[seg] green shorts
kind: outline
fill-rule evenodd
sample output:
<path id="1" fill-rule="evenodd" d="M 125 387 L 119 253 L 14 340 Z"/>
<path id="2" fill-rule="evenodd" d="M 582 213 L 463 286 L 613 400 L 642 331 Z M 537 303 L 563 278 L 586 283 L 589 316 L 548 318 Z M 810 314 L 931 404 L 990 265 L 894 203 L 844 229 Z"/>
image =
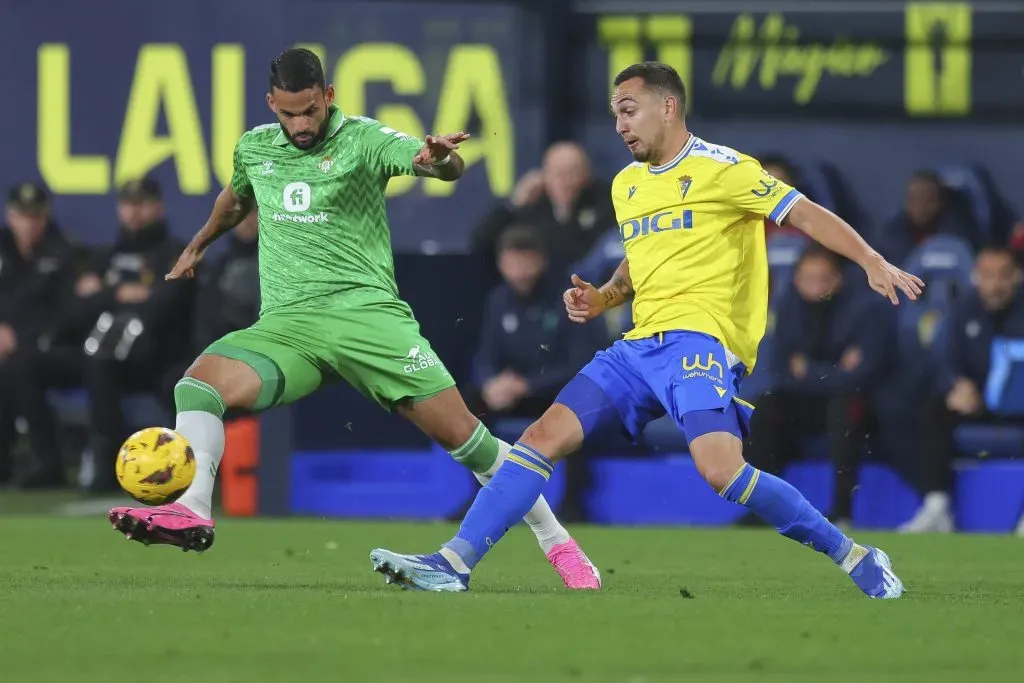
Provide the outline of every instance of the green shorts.
<path id="1" fill-rule="evenodd" d="M 400 399 L 428 397 L 454 385 L 454 380 L 423 337 L 408 305 L 399 300 L 386 300 L 345 307 L 326 307 L 322 309 L 277 310 L 264 315 L 251 327 L 231 333 L 209 346 L 204 353 L 236 359 L 252 367 L 263 381 L 254 409 L 260 410 L 296 401 L 312 393 L 323 384 L 342 378 L 366 396 L 390 410 Z"/>

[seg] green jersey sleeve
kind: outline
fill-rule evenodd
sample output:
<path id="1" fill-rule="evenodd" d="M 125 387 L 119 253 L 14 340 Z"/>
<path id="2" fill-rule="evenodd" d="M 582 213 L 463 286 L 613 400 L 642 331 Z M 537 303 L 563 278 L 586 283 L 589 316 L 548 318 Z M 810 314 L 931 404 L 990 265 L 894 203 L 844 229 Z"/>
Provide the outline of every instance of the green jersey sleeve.
<path id="1" fill-rule="evenodd" d="M 236 144 L 233 156 L 233 170 L 230 183 L 230 186 L 235 196 L 241 196 L 251 198 L 255 195 L 247 175 L 245 165 L 243 161 L 243 147 L 245 140 L 244 134 Z"/>
<path id="2" fill-rule="evenodd" d="M 390 128 L 373 119 L 363 119 L 365 126 L 363 137 L 363 147 L 370 166 L 387 178 L 404 175 L 414 175 L 413 159 L 424 144 L 422 140 Z"/>

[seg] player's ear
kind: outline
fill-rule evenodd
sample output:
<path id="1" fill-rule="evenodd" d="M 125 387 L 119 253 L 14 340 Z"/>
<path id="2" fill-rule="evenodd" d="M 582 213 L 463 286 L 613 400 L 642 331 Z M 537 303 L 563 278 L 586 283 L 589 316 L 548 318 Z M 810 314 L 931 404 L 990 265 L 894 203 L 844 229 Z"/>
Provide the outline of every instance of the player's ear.
<path id="1" fill-rule="evenodd" d="M 335 92 L 332 84 L 328 84 L 324 92 L 325 98 L 328 106 L 333 104 L 335 96 Z"/>
<path id="2" fill-rule="evenodd" d="M 273 97 L 272 92 L 268 92 L 266 96 L 266 100 L 268 105 L 272 112 L 277 113 L 277 108 Z"/>
<path id="3" fill-rule="evenodd" d="M 665 116 L 666 120 L 670 120 L 675 117 L 676 117 L 678 108 L 678 102 L 675 97 L 665 97 Z"/>

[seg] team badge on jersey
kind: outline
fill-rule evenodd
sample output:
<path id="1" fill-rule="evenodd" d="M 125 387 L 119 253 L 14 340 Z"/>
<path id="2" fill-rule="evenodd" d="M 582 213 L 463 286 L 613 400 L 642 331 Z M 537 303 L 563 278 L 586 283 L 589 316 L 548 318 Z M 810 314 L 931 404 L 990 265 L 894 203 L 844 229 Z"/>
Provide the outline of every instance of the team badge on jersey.
<path id="1" fill-rule="evenodd" d="M 692 182 L 692 177 L 688 175 L 683 175 L 678 180 L 678 185 L 680 193 L 680 197 L 681 201 L 685 199 Z"/>
<path id="2" fill-rule="evenodd" d="M 274 160 L 265 160 L 263 163 L 263 175 L 270 175 L 274 174 Z"/>
<path id="3" fill-rule="evenodd" d="M 329 156 L 325 156 L 323 160 L 318 167 L 322 172 L 327 173 L 331 170 L 335 162 Z"/>

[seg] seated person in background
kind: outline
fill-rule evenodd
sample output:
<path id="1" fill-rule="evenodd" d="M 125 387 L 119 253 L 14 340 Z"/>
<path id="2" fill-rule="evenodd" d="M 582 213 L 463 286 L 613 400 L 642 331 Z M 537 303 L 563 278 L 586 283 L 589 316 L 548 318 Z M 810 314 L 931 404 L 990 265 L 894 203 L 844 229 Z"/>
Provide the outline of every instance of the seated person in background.
<path id="1" fill-rule="evenodd" d="M 498 205 L 475 227 L 472 239 L 472 250 L 487 267 L 487 286 L 500 281 L 499 275 L 493 268 L 497 255 L 497 244 L 502 233 L 513 225 L 527 225 L 537 230 L 554 268 L 563 268 L 585 256 L 606 232 L 618 227 L 610 197 L 610 186 L 593 178 L 588 157 L 579 145 L 569 142 L 560 142 L 549 147 L 545 154 L 542 169 L 530 171 L 520 179 L 509 201 Z"/>
<path id="2" fill-rule="evenodd" d="M 869 412 L 866 399 L 885 371 L 895 327 L 888 308 L 883 309 L 870 294 L 845 285 L 838 255 L 814 244 L 802 254 L 794 269 L 793 286 L 779 303 L 772 362 L 777 370 L 774 390 L 757 400 L 750 428 L 748 458 L 754 466 L 778 476 L 787 464 L 799 455 L 800 437 L 823 432 L 827 433 L 830 453 L 836 472 L 831 518 L 837 522 L 850 522 L 852 493 L 856 480 L 856 472 L 867 429 Z"/>
<path id="3" fill-rule="evenodd" d="M 63 302 L 72 290 L 76 266 L 76 251 L 52 220 L 49 196 L 41 186 L 25 183 L 10 189 L 5 208 L 6 229 L 0 231 L 0 480 L 11 475 L 11 450 L 14 440 L 13 421 L 16 416 L 23 416 L 28 424 L 32 461 L 27 471 L 19 475 L 15 484 L 23 488 L 58 486 L 64 483 L 55 422 L 46 402 L 44 387 L 35 377 L 41 374 L 54 383 L 77 381 L 81 355 L 80 346 L 70 349 L 54 348 L 52 333 L 58 323 L 57 316 Z"/>
<path id="4" fill-rule="evenodd" d="M 479 350 L 474 363 L 474 385 L 463 392 L 468 407 L 489 427 L 499 417 L 537 418 L 551 405 L 559 391 L 608 340 L 602 326 L 573 324 L 563 312 L 564 275 L 549 269 L 543 246 L 535 231 L 518 225 L 502 233 L 498 247 L 498 268 L 504 281 L 490 295 L 485 312 Z M 588 484 L 588 471 L 585 459 L 577 458 L 566 470 L 566 492 L 559 512 L 564 520 L 579 521 L 583 520 L 582 495 Z"/>
<path id="5" fill-rule="evenodd" d="M 95 271 L 82 277 L 77 285 L 79 315 L 93 325 L 85 344 L 85 383 L 90 395 L 90 414 L 93 431 L 92 446 L 97 465 L 96 478 L 91 487 L 96 492 L 115 490 L 114 462 L 119 446 L 128 435 L 122 414 L 121 398 L 128 393 L 142 391 L 156 392 L 175 384 L 166 378 L 167 373 L 177 371 L 175 364 L 187 349 L 191 330 L 192 281 L 165 281 L 164 276 L 176 261 L 184 246 L 167 228 L 159 185 L 154 179 L 128 182 L 120 193 L 117 210 L 121 228 L 119 240 L 99 262 Z"/>
<path id="6" fill-rule="evenodd" d="M 531 228 L 514 226 L 501 236 L 498 248 L 498 267 L 504 282 L 490 294 L 485 313 L 479 350 L 474 363 L 474 388 L 467 392 L 467 402 L 475 413 L 485 413 L 481 419 L 486 423 L 498 416 L 508 416 L 536 418 L 546 410 L 565 383 L 574 376 L 590 357 L 608 341 L 599 326 L 582 326 L 571 323 L 565 315 L 562 299 L 564 276 L 550 271 L 542 243 Z"/>
<path id="7" fill-rule="evenodd" d="M 203 267 L 196 272 L 197 291 L 193 309 L 192 330 L 189 349 L 171 371 L 165 373 L 166 383 L 160 390 L 160 398 L 168 400 L 168 408 L 173 412 L 173 388 L 196 358 L 212 343 L 229 333 L 252 325 L 259 318 L 260 304 L 258 261 L 258 233 L 257 212 L 253 211 L 222 240 L 227 246 L 223 254 L 211 262 L 204 260 Z"/>
<path id="8" fill-rule="evenodd" d="M 903 210 L 885 225 L 881 233 L 876 236 L 873 242 L 881 255 L 890 262 L 898 265 L 903 263 L 917 245 L 933 235 L 950 235 L 964 239 L 976 250 L 981 247 L 981 235 L 968 217 L 958 216 L 947 201 L 947 191 L 943 186 L 938 175 L 932 171 L 922 170 L 914 174 L 907 185 Z"/>
<path id="9" fill-rule="evenodd" d="M 917 488 L 924 498 L 922 508 L 899 530 L 907 532 L 951 532 L 954 526 L 951 502 L 952 466 L 956 453 L 953 432 L 964 421 L 999 423 L 1001 419 L 987 412 L 983 394 L 990 368 L 990 359 L 993 337 L 1001 335 L 1024 339 L 1024 298 L 1021 294 L 1022 271 L 1006 248 L 985 248 L 979 254 L 975 263 L 973 279 L 975 289 L 960 300 L 947 320 L 945 331 L 945 352 L 939 368 L 936 390 L 923 407 Z"/>

